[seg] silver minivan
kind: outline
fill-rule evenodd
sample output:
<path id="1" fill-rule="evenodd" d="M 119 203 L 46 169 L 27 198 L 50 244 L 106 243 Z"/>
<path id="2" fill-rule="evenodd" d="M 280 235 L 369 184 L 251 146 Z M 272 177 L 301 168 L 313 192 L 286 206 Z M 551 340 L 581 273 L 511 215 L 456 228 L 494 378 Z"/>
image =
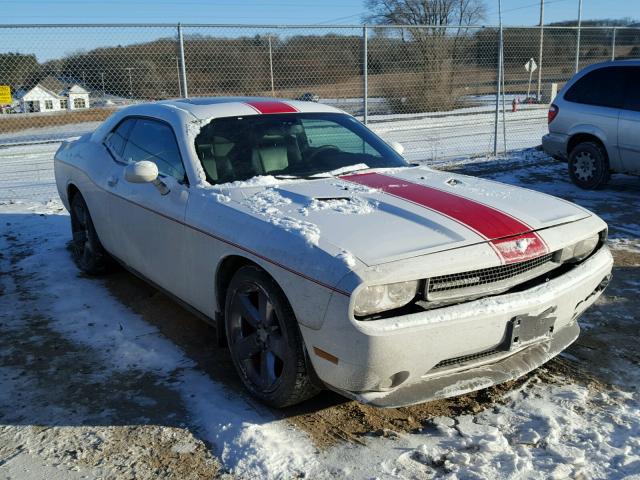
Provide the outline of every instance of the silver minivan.
<path id="1" fill-rule="evenodd" d="M 542 145 L 545 152 L 557 158 L 567 159 L 570 179 L 581 188 L 590 189 L 601 188 L 609 179 L 611 172 L 620 173 L 640 174 L 640 60 L 607 62 L 591 65 L 575 75 L 558 94 L 551 105 L 548 114 L 549 133 L 542 138 Z"/>

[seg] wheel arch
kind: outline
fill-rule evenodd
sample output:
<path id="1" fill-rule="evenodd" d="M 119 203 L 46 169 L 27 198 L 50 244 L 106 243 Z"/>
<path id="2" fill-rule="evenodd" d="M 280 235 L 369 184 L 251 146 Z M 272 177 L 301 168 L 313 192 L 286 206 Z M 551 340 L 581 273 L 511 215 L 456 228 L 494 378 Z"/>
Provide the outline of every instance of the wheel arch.
<path id="1" fill-rule="evenodd" d="M 248 258 L 242 255 L 232 254 L 222 259 L 218 265 L 215 276 L 215 285 L 216 307 L 217 311 L 224 315 L 225 304 L 227 291 L 233 277 L 238 270 L 244 266 L 254 266 L 264 271 L 273 279 L 273 277 L 263 266 Z"/>
<path id="2" fill-rule="evenodd" d="M 80 193 L 79 189 L 73 182 L 69 182 L 66 189 L 67 200 L 69 204 L 70 205 L 75 195 Z"/>
<path id="3" fill-rule="evenodd" d="M 603 150 L 607 156 L 607 160 L 609 160 L 609 153 L 607 150 L 605 142 L 597 135 L 591 132 L 582 132 L 571 135 L 567 143 L 567 155 L 570 155 L 571 151 L 578 145 L 585 142 L 592 142 L 596 143 L 601 146 Z"/>

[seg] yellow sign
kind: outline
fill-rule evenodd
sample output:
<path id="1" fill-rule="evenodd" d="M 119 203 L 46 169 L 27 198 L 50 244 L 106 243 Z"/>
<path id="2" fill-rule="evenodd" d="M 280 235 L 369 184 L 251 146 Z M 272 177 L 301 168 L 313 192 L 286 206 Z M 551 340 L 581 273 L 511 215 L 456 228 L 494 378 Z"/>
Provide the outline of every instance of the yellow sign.
<path id="1" fill-rule="evenodd" d="M 0 85 L 0 105 L 8 105 L 12 104 L 12 100 L 11 91 L 10 87 L 6 85 Z"/>

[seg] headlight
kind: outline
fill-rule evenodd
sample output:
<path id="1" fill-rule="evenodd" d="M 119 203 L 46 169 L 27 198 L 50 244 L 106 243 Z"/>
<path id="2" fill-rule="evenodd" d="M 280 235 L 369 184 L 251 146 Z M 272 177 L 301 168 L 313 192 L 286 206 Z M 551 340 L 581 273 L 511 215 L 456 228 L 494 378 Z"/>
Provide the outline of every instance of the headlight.
<path id="1" fill-rule="evenodd" d="M 566 247 L 560 251 L 559 262 L 578 262 L 588 257 L 596 248 L 600 242 L 601 234 L 598 233 L 587 238 L 570 246 Z"/>
<path id="2" fill-rule="evenodd" d="M 418 291 L 419 281 L 410 281 L 383 285 L 369 286 L 360 291 L 357 296 L 354 305 L 354 312 L 356 316 L 363 316 L 387 310 L 390 310 L 404 306 L 414 299 Z"/>

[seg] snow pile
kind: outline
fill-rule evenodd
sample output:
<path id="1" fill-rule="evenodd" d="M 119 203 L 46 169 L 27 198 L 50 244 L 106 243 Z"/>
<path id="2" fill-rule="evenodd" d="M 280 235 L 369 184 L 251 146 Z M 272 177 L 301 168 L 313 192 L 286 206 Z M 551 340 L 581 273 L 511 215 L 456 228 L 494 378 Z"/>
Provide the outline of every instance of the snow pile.
<path id="1" fill-rule="evenodd" d="M 344 214 L 350 214 L 363 215 L 372 213 L 375 209 L 376 206 L 370 202 L 359 197 L 352 197 L 348 198 L 327 198 L 329 199 L 316 198 L 312 199 L 308 206 L 300 209 L 300 213 L 307 217 L 310 211 L 318 211 L 329 210 Z"/>
<path id="2" fill-rule="evenodd" d="M 334 182 L 333 185 L 341 190 L 353 193 L 362 194 L 370 194 L 379 192 L 379 190 L 365 185 L 339 180 L 341 181 Z"/>
<path id="3" fill-rule="evenodd" d="M 349 252 L 345 250 L 342 250 L 337 256 L 336 254 L 336 258 L 341 259 L 349 268 L 353 268 L 356 264 L 356 261 L 354 256 Z"/>
<path id="4" fill-rule="evenodd" d="M 434 471 L 446 478 L 456 478 L 460 475 L 470 478 L 533 478 L 535 474 L 545 478 L 608 478 L 613 470 L 623 474 L 637 473 L 640 460 L 638 449 L 640 445 L 640 419 L 637 414 L 638 404 L 631 394 L 616 392 L 610 395 L 591 391 L 585 387 L 576 385 L 536 385 L 530 390 L 511 392 L 507 405 L 499 405 L 478 415 L 464 415 L 452 418 L 442 417 L 433 420 L 436 433 L 427 437 L 428 441 L 401 455 L 397 460 L 396 469 L 414 469 L 417 463 L 423 471 Z M 602 415 L 603 408 L 609 410 L 609 414 Z"/>
<path id="5" fill-rule="evenodd" d="M 286 215 L 280 207 L 286 206 L 292 203 L 290 199 L 284 197 L 276 190 L 272 188 L 268 188 L 263 191 L 257 193 L 246 199 L 243 204 L 253 212 L 263 217 L 272 224 L 287 231 L 296 233 L 303 237 L 309 245 L 318 245 L 320 237 L 320 230 L 318 226 L 312 223 Z"/>

